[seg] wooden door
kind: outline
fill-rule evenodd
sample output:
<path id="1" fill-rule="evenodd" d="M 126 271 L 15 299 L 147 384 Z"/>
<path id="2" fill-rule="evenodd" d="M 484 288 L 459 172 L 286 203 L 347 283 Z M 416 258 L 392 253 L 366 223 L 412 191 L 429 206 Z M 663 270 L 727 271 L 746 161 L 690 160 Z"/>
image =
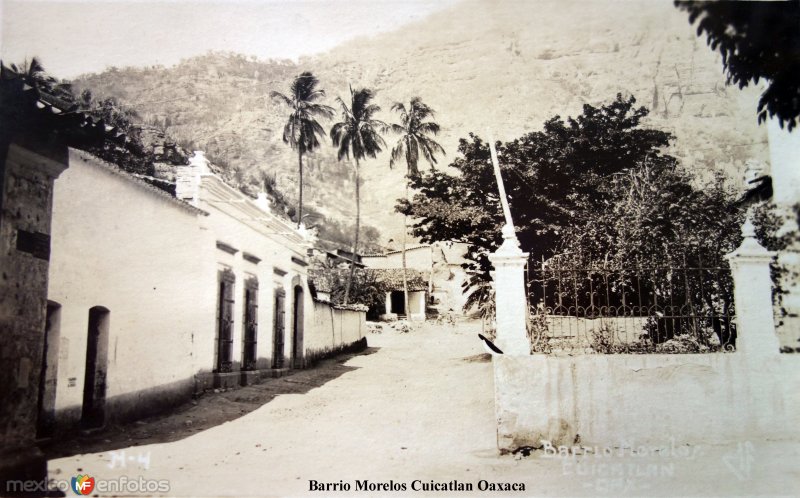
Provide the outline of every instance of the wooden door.
<path id="1" fill-rule="evenodd" d="M 273 361 L 273 368 L 284 368 L 284 357 L 285 313 L 285 294 L 281 291 L 276 292 L 275 305 L 275 311 L 274 315 L 275 319 L 274 330 Z"/>

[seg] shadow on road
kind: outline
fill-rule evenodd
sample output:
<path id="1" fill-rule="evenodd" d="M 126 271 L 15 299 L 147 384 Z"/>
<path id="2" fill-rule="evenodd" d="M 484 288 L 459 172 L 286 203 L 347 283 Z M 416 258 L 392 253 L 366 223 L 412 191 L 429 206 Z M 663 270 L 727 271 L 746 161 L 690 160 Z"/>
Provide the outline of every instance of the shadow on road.
<path id="1" fill-rule="evenodd" d="M 197 399 L 182 405 L 168 412 L 134 422 L 108 426 L 100 431 L 47 441 L 39 445 L 48 460 L 80 454 L 95 453 L 134 446 L 171 442 L 179 440 L 243 416 L 268 403 L 281 394 L 303 394 L 357 368 L 343 364 L 353 357 L 373 354 L 381 348 L 368 347 L 361 352 L 343 354 L 319 361 L 314 368 L 292 371 L 286 376 L 273 379 L 265 379 L 261 383 L 232 390 L 207 392 Z"/>

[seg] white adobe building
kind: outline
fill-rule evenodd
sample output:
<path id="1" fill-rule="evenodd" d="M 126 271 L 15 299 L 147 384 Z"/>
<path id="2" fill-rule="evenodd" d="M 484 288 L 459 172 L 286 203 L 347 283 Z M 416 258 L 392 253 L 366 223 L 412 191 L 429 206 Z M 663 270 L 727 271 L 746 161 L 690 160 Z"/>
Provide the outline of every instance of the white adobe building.
<path id="1" fill-rule="evenodd" d="M 69 166 L 56 182 L 53 203 L 53 227 L 48 296 L 43 396 L 40 405 L 40 420 L 48 420 L 51 428 L 98 427 L 112 420 L 137 418 L 188 400 L 192 394 L 213 387 L 233 387 L 280 374 L 288 368 L 302 368 L 309 359 L 364 339 L 365 312 L 335 308 L 312 300 L 307 283 L 306 258 L 309 242 L 294 225 L 270 212 L 266 199 L 252 200 L 211 173 L 203 153 L 195 153 L 190 165 L 177 168 L 176 198 L 81 150 L 69 149 Z"/>

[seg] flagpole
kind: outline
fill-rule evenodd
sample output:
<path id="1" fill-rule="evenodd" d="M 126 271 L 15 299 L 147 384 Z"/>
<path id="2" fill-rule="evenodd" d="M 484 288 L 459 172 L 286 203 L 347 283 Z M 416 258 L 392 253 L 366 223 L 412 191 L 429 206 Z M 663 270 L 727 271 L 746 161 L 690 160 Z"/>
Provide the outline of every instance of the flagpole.
<path id="1" fill-rule="evenodd" d="M 495 296 L 495 315 L 497 344 L 505 355 L 530 355 L 530 341 L 527 335 L 527 321 L 528 311 L 524 275 L 528 254 L 522 251 L 516 235 L 493 138 L 489 131 L 489 147 L 505 221 L 502 231 L 503 243 L 488 257 L 494 268 L 493 277 Z"/>
<path id="2" fill-rule="evenodd" d="M 491 159 L 498 188 L 502 207 L 506 224 L 512 230 L 514 230 L 513 220 L 512 219 L 504 184 L 501 173 L 494 139 L 490 131 L 489 136 L 489 143 Z"/>

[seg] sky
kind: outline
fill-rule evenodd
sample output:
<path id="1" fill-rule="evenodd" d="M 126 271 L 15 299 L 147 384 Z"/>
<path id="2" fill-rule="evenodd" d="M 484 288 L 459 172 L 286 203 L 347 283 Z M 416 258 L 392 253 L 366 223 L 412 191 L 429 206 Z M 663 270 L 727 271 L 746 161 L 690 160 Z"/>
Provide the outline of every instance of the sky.
<path id="1" fill-rule="evenodd" d="M 108 0 L 75 1 L 0 0 L 0 56 L 4 62 L 19 62 L 37 55 L 50 75 L 67 79 L 89 72 L 99 72 L 110 66 L 127 66 L 174 65 L 182 59 L 211 51 L 230 51 L 265 59 L 292 59 L 325 51 L 354 38 L 378 34 L 424 18 L 434 12 L 453 4 L 456 0 L 161 0 L 154 1 Z"/>

